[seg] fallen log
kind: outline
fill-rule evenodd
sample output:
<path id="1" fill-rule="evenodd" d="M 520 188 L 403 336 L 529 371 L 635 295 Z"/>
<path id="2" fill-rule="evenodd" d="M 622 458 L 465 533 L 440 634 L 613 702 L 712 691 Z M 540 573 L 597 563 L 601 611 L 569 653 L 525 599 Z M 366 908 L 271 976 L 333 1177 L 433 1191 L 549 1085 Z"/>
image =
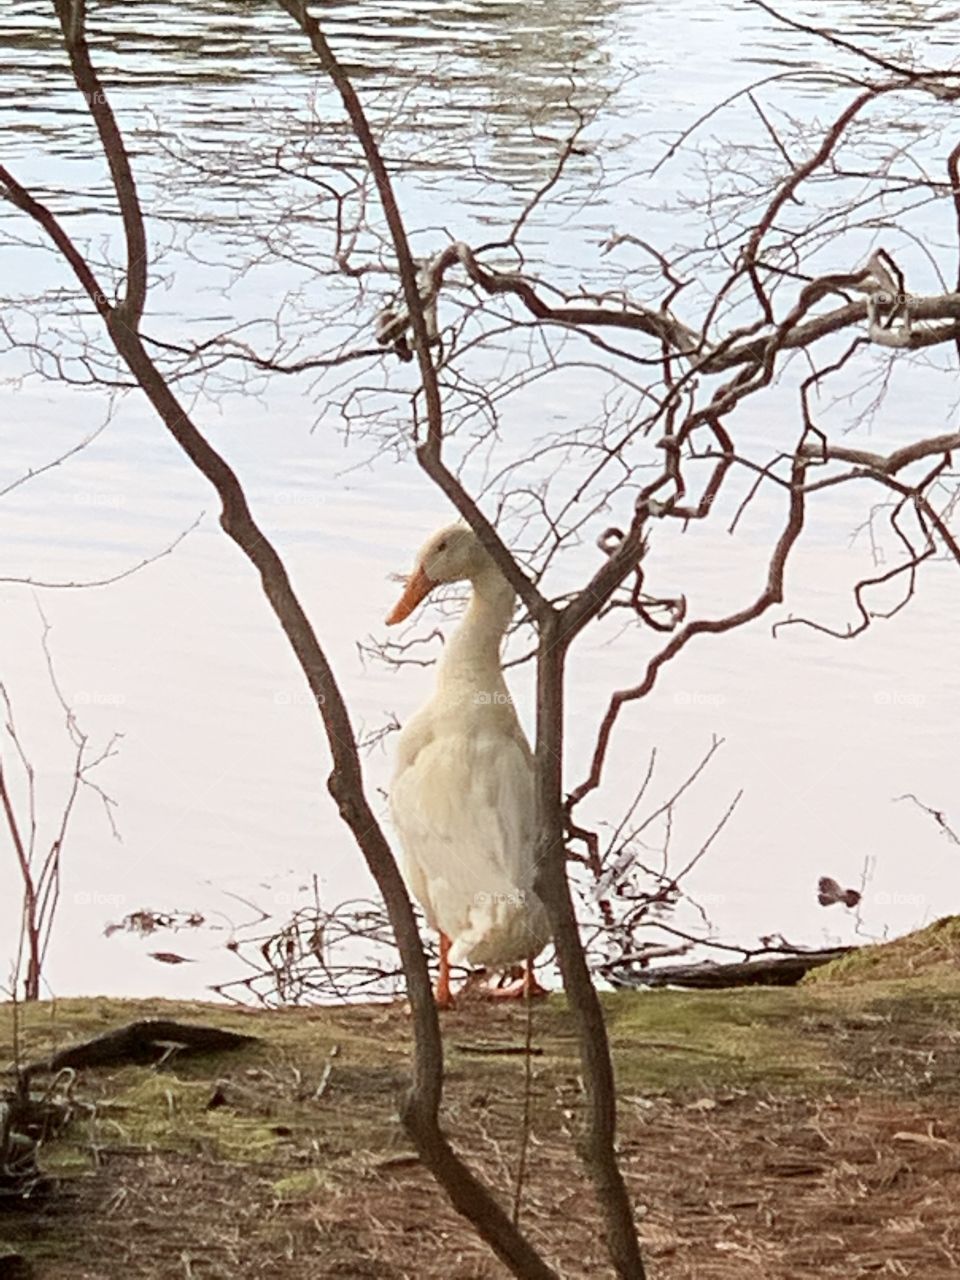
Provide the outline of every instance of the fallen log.
<path id="1" fill-rule="evenodd" d="M 30 1264 L 22 1254 L 0 1242 L 0 1280 L 29 1280 L 35 1274 Z"/>
<path id="2" fill-rule="evenodd" d="M 757 985 L 794 986 L 811 969 L 824 965 L 856 949 L 852 947 L 838 947 L 830 949 L 759 957 L 739 962 L 721 963 L 706 961 L 694 964 L 664 966 L 655 968 L 625 968 L 608 972 L 606 976 L 613 985 L 620 988 L 657 987 L 674 986 L 692 989 L 718 989 Z"/>
<path id="3" fill-rule="evenodd" d="M 54 1053 L 50 1058 L 33 1063 L 25 1068 L 26 1073 L 54 1072 L 67 1068 L 75 1069 L 159 1062 L 172 1054 L 196 1054 L 224 1052 L 256 1042 L 258 1037 L 200 1024 L 188 1024 L 162 1019 L 142 1019 Z"/>

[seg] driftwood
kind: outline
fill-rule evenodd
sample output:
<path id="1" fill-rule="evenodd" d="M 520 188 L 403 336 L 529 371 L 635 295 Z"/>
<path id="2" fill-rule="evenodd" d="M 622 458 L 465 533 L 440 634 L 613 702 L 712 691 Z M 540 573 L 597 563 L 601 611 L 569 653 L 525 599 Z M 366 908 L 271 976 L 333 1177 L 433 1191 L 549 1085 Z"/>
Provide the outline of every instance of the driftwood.
<path id="1" fill-rule="evenodd" d="M 226 1051 L 255 1042 L 259 1037 L 197 1024 L 187 1024 L 159 1019 L 147 1019 L 137 1021 L 67 1048 L 26 1068 L 27 1073 L 122 1065 L 130 1063 L 157 1063 L 175 1052 L 179 1054 L 200 1054 Z"/>
<path id="2" fill-rule="evenodd" d="M 0 1095 L 0 1210 L 46 1192 L 51 1184 L 37 1165 L 37 1148 L 69 1122 L 73 1110 L 68 1096 L 61 1099 L 31 1094 L 30 1075 L 79 1068 L 113 1066 L 131 1063 L 159 1063 L 174 1052 L 190 1054 L 220 1052 L 255 1042 L 257 1037 L 206 1026 L 145 1018 L 70 1047 L 14 1073 L 14 1087 Z M 0 1280 L 29 1275 L 20 1264 L 19 1255 L 7 1253 L 0 1246 Z"/>
<path id="3" fill-rule="evenodd" d="M 461 1043 L 455 1042 L 453 1047 L 460 1052 L 469 1054 L 486 1055 L 525 1056 L 542 1056 L 544 1052 L 542 1048 L 534 1046 L 529 1047 L 523 1044 L 471 1043 Z"/>
<path id="4" fill-rule="evenodd" d="M 14 1090 L 0 1095 L 0 1210 L 20 1205 L 26 1198 L 39 1196 L 50 1185 L 39 1169 L 36 1158 L 38 1145 L 43 1139 L 56 1131 L 66 1114 L 66 1110 L 50 1101 L 39 1101 L 32 1098 L 22 1076 Z M 0 1280 L 23 1273 L 13 1269 L 15 1255 L 11 1254 L 9 1265 L 0 1244 Z"/>
<path id="5" fill-rule="evenodd" d="M 34 1273 L 30 1265 L 24 1256 L 18 1252 L 0 1243 L 0 1280 L 29 1280 Z"/>
<path id="6" fill-rule="evenodd" d="M 840 947 L 826 950 L 780 954 L 738 962 L 720 964 L 708 961 L 696 964 L 665 966 L 648 969 L 625 969 L 612 971 L 607 976 L 613 985 L 624 988 L 676 986 L 697 989 L 717 989 L 756 985 L 794 986 L 809 970 L 826 964 L 856 949 L 852 947 Z"/>

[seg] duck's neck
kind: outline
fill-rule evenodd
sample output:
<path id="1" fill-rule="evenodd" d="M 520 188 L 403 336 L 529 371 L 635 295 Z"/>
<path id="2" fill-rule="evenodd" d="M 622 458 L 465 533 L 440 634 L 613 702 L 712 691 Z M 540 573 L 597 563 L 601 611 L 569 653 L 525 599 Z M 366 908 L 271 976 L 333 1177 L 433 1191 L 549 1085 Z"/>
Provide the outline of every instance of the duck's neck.
<path id="1" fill-rule="evenodd" d="M 469 605 L 463 620 L 447 644 L 438 671 L 439 687 L 468 684 L 475 689 L 497 691 L 502 685 L 500 654 L 502 640 L 513 614 L 516 594 L 495 565 L 491 564 L 476 575 L 472 582 L 472 593 Z"/>

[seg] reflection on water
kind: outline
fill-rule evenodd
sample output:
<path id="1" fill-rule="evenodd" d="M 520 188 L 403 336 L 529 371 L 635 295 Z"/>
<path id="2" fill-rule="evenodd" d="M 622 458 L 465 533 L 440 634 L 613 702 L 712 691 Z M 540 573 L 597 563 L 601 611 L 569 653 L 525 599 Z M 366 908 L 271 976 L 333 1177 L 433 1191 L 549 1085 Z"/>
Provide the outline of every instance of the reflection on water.
<path id="1" fill-rule="evenodd" d="M 574 82 L 581 97 L 599 97 L 608 83 L 610 55 L 603 47 L 612 16 L 621 8 L 620 0 L 548 0 L 467 4 L 394 0 L 382 5 L 325 4 L 324 25 L 342 61 L 373 104 L 381 93 L 408 105 L 434 148 L 433 163 L 463 160 L 455 135 L 488 130 L 514 165 L 537 163 L 540 149 L 529 131 L 549 118 L 550 104 L 564 102 Z M 215 143 L 224 133 L 257 131 L 257 113 L 264 105 L 306 96 L 311 81 L 318 80 L 314 57 L 288 16 L 272 3 L 201 0 L 191 4 L 139 3 L 135 15 L 123 0 L 106 0 L 90 14 L 91 44 L 106 85 L 124 92 L 118 103 L 128 114 L 149 107 L 170 131 L 189 128 L 203 141 Z M 63 67 L 56 26 L 46 0 L 10 0 L 0 36 L 0 71 L 10 94 L 7 118 L 24 148 L 33 135 L 42 136 L 51 151 L 65 155 L 86 145 L 86 119 Z M 43 102 L 37 100 L 36 84 L 44 84 Z"/>
<path id="2" fill-rule="evenodd" d="M 52 973 L 57 990 L 194 993 L 233 963 L 215 934 L 197 966 L 154 967 L 134 938 L 100 939 L 103 925 L 141 907 L 223 912 L 225 937 L 239 916 L 225 889 L 279 912 L 318 867 L 331 900 L 363 889 L 357 856 L 332 815 L 322 783 L 327 763 L 312 709 L 250 572 L 219 533 L 206 486 L 184 465 L 139 399 L 127 399 L 89 450 L 0 500 L 1 573 L 65 581 L 109 575 L 160 549 L 206 509 L 207 519 L 169 558 L 107 590 L 44 594 L 63 683 L 92 733 L 126 735 L 107 784 L 120 803 L 121 847 L 88 805 L 66 859 L 63 930 L 55 942 Z M 624 729 L 602 816 L 618 816 L 655 743 L 671 783 L 683 777 L 714 731 L 729 739 L 712 783 L 684 816 L 677 847 L 697 847 L 740 785 L 748 798 L 695 885 L 726 933 L 781 929 L 799 940 L 846 935 L 850 928 L 817 906 L 813 889 L 821 873 L 856 884 L 865 858 L 877 858 L 870 926 L 902 928 L 956 905 L 957 873 L 942 843 L 891 797 L 911 789 L 947 806 L 956 791 L 948 752 L 960 704 L 960 687 L 941 635 L 958 607 L 955 580 L 937 565 L 917 606 L 851 649 L 795 632 L 773 645 L 764 626 L 692 651 Z M 648 166 L 650 147 L 766 68 L 786 63 L 850 68 L 851 56 L 780 28 L 741 0 L 678 5 L 657 0 L 391 3 L 324 6 L 329 33 L 379 120 L 401 112 L 397 149 L 417 171 L 403 191 L 418 223 L 455 228 L 503 219 L 503 185 L 494 198 L 485 171 L 518 190 L 533 191 L 552 170 L 569 98 L 589 109 L 612 97 L 590 144 L 609 146 L 608 179 L 585 215 L 570 196 L 549 245 L 588 272 L 601 237 L 629 218 L 638 190 L 623 178 Z M 364 726 L 409 713 L 428 688 L 430 673 L 406 670 L 399 678 L 360 665 L 355 643 L 381 628 L 395 573 L 445 510 L 407 462 L 353 471 L 367 449 L 346 449 L 305 385 L 274 384 L 265 393 L 196 404 L 205 427 L 243 475 L 257 514 L 280 545 Z M 156 180 L 155 132 L 210 150 L 248 139 L 252 154 L 270 147 L 283 116 L 301 118 L 318 84 L 312 58 L 287 17 L 267 2 L 109 3 L 91 6 L 92 49 L 132 131 L 140 172 Z M 47 0 L 7 0 L 0 22 L 4 162 L 59 200 L 93 246 L 101 246 L 109 205 L 102 164 L 91 158 L 91 127 L 63 70 Z M 0 585 L 0 676 L 8 681 L 42 776 L 41 813 L 52 813 L 67 776 L 60 722 L 39 657 L 37 616 L 25 589 Z M 0 485 L 44 464 L 103 421 L 99 398 L 28 381 L 1 426 Z M 179 337 L 197 317 L 270 313 L 285 290 L 322 274 L 283 263 L 245 292 L 171 248 L 151 313 Z M 921 47 L 950 58 L 960 19 L 947 2 L 833 0 L 788 7 L 792 18 L 862 35 L 891 58 Z M 636 676 L 637 652 L 584 643 L 573 660 L 571 782 L 581 775 L 605 690 Z M 842 521 L 797 557 L 794 604 L 841 622 L 861 559 L 837 559 L 850 525 Z M 571 380 L 517 402 L 516 431 L 534 432 L 541 416 L 593 414 L 587 387 Z M 7 288 L 16 296 L 62 280 L 9 242 L 0 251 Z M 726 547 L 703 539 L 684 586 L 708 593 L 729 572 Z M 224 192 L 187 179 L 166 211 L 179 217 L 224 213 Z M 5 955 L 15 916 L 15 884 L 0 843 L 0 955 Z M 387 758 L 376 752 L 367 766 L 374 787 L 385 783 Z M 237 164 L 231 201 L 259 180 Z M 529 722 L 529 671 L 512 681 Z M 905 382 L 893 407 L 908 416 L 917 392 Z M 795 111 L 824 86 L 790 87 Z M 316 110 L 331 121 L 340 115 L 324 88 Z M 575 174 L 593 182 L 597 171 L 588 154 Z M 13 236 L 25 231 L 5 210 L 2 226 Z M 217 265 L 224 245 L 202 242 Z M 663 222 L 644 231 L 672 239 Z"/>

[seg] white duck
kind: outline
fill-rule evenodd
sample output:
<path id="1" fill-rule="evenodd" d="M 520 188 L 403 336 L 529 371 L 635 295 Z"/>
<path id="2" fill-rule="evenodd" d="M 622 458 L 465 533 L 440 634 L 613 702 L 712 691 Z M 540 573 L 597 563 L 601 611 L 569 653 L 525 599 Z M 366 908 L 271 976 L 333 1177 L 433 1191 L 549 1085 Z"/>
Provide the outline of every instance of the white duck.
<path id="1" fill-rule="evenodd" d="M 496 995 L 539 994 L 532 963 L 550 937 L 546 911 L 534 891 L 537 816 L 532 755 L 502 675 L 499 650 L 514 609 L 515 593 L 473 531 L 459 523 L 437 532 L 422 548 L 402 596 L 387 620 L 389 626 L 404 621 L 436 585 L 466 580 L 472 584 L 472 596 L 464 620 L 446 646 L 438 668 L 436 692 L 400 733 L 390 799 L 393 819 L 401 841 L 406 882 L 440 937 L 440 974 L 435 996 L 440 1007 L 451 1006 L 449 964 L 464 963 L 497 971 L 525 962 L 524 980 L 509 987 L 489 990 Z"/>

